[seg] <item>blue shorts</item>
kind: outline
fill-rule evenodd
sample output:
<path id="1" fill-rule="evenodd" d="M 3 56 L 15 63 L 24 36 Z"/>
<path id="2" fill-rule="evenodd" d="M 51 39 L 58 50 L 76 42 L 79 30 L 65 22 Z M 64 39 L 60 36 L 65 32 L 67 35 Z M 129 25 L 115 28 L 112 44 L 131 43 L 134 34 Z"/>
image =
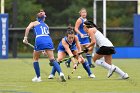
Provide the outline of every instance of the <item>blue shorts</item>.
<path id="1" fill-rule="evenodd" d="M 57 49 L 59 53 L 60 52 L 64 52 L 67 53 L 64 47 L 62 47 L 64 46 L 59 44 Z M 77 50 L 77 48 L 78 47 L 74 46 L 69 49 L 72 51 Z"/>
<path id="2" fill-rule="evenodd" d="M 85 45 L 90 43 L 89 37 L 81 38 L 81 36 L 79 35 L 77 35 L 80 43 L 81 45 Z"/>
<path id="3" fill-rule="evenodd" d="M 39 51 L 49 49 L 50 50 L 54 50 L 54 46 L 51 38 L 49 37 L 51 36 L 42 36 L 37 38 L 36 37 L 34 50 Z"/>

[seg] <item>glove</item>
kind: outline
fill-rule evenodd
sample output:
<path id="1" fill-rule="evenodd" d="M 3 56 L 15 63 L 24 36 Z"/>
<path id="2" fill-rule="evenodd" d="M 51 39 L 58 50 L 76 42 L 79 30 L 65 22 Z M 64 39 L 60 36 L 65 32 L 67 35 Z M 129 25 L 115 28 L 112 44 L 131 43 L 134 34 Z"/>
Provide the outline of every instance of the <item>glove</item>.
<path id="1" fill-rule="evenodd" d="M 88 47 L 87 49 L 86 47 L 83 51 L 86 53 L 89 51 Z"/>
<path id="2" fill-rule="evenodd" d="M 23 42 L 23 43 L 27 44 L 28 42 L 27 37 L 24 37 Z"/>

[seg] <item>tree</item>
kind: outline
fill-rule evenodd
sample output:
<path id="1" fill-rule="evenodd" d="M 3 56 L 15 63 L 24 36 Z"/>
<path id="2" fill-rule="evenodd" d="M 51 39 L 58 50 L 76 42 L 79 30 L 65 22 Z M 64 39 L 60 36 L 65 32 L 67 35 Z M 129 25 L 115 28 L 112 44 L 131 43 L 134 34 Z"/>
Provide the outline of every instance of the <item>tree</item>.
<path id="1" fill-rule="evenodd" d="M 17 23 L 19 24 L 16 24 L 16 27 L 26 27 L 29 22 L 35 20 L 36 16 L 36 14 L 41 8 L 42 10 L 42 8 L 41 4 L 37 4 L 36 1 L 37 0 L 17 0 L 17 13 L 18 11 L 17 15 L 18 13 L 17 18 Z M 5 1 L 6 6 L 5 4 L 6 11 L 9 15 L 9 22 L 11 26 L 12 24 L 13 10 L 12 3 L 13 5 L 14 0 L 5 0 L 6 2 Z"/>

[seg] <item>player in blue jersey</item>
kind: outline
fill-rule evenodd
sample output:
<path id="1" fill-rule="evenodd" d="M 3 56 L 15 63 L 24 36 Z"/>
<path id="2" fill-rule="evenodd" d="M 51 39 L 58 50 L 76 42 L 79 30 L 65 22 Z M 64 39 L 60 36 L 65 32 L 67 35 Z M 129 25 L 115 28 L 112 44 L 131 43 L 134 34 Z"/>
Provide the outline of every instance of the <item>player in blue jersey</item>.
<path id="1" fill-rule="evenodd" d="M 55 60 L 53 52 L 54 48 L 52 40 L 49 34 L 50 34 L 49 32 L 49 28 L 47 24 L 44 23 L 45 19 L 46 16 L 44 11 L 42 9 L 37 15 L 37 21 L 31 22 L 28 26 L 25 31 L 25 35 L 23 41 L 23 43 L 27 44 L 28 42 L 28 35 L 31 28 L 35 29 L 34 30 L 34 33 L 36 37 L 35 38 L 35 43 L 33 55 L 33 65 L 36 75 L 32 80 L 34 82 L 41 82 L 42 80 L 41 81 L 40 71 L 39 62 L 38 62 L 40 54 L 42 51 L 43 50 L 45 51 L 48 56 L 50 61 L 50 65 L 54 67 L 59 74 L 62 82 L 65 82 L 66 80 L 64 75 L 61 70 L 60 66 L 56 60 Z"/>
<path id="2" fill-rule="evenodd" d="M 87 19 L 86 20 L 87 12 L 85 8 L 82 8 L 79 12 L 80 16 L 77 20 L 75 24 L 75 31 L 78 35 L 78 38 L 80 42 L 82 48 L 83 48 L 89 44 L 90 43 L 89 38 L 87 34 L 84 30 L 83 28 L 83 24 Z M 90 53 L 87 53 L 86 56 L 87 59 L 90 67 L 92 68 L 95 67 L 92 63 L 91 58 L 92 58 Z"/>
<path id="3" fill-rule="evenodd" d="M 66 36 L 63 38 L 62 39 L 58 46 L 58 56 L 57 61 L 59 62 L 64 58 L 65 58 L 66 55 L 71 56 L 76 55 L 78 55 L 74 58 L 71 58 L 71 60 L 73 63 L 73 68 L 76 68 L 77 66 L 77 64 L 75 58 L 78 60 L 79 63 L 82 63 L 83 67 L 86 71 L 87 72 L 89 77 L 91 78 L 95 78 L 95 75 L 91 73 L 93 72 L 90 71 L 90 68 L 88 64 L 82 56 L 83 55 L 79 55 L 77 54 L 81 52 L 81 48 L 78 38 L 75 34 L 73 30 L 69 28 L 67 31 Z M 48 78 L 49 79 L 53 79 L 56 71 L 57 70 L 53 67 L 52 71 Z"/>

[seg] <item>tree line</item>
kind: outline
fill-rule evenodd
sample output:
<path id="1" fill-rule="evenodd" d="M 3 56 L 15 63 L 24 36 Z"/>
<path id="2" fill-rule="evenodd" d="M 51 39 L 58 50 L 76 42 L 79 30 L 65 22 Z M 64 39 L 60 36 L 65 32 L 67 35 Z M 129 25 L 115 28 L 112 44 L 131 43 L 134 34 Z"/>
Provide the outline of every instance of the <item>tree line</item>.
<path id="1" fill-rule="evenodd" d="M 86 8 L 88 12 L 88 16 L 86 17 L 90 20 L 93 20 L 93 0 L 52 0 L 5 0 L 5 12 L 9 14 L 9 23 L 10 27 L 25 27 L 32 21 L 36 20 L 36 14 L 40 9 L 44 9 L 46 13 L 47 17 L 46 22 L 50 26 L 55 26 L 59 27 L 66 26 L 69 24 L 73 24 L 71 25 L 74 26 L 76 20 L 79 16 L 79 10 L 84 7 L 85 8 Z M 107 27 L 133 27 L 133 14 L 136 13 L 136 2 L 107 2 Z M 100 1 L 98 2 L 97 3 L 97 24 L 100 26 L 102 26 L 102 13 L 103 11 L 102 7 L 102 2 Z M 16 19 L 16 24 L 14 23 L 15 21 Z M 13 4 L 16 3 L 16 5 Z M 15 7 L 12 6 L 14 5 Z M 16 12 L 16 16 L 15 14 Z M 14 11 L 15 10 L 17 11 Z M 17 17 L 14 17 L 15 16 Z"/>

